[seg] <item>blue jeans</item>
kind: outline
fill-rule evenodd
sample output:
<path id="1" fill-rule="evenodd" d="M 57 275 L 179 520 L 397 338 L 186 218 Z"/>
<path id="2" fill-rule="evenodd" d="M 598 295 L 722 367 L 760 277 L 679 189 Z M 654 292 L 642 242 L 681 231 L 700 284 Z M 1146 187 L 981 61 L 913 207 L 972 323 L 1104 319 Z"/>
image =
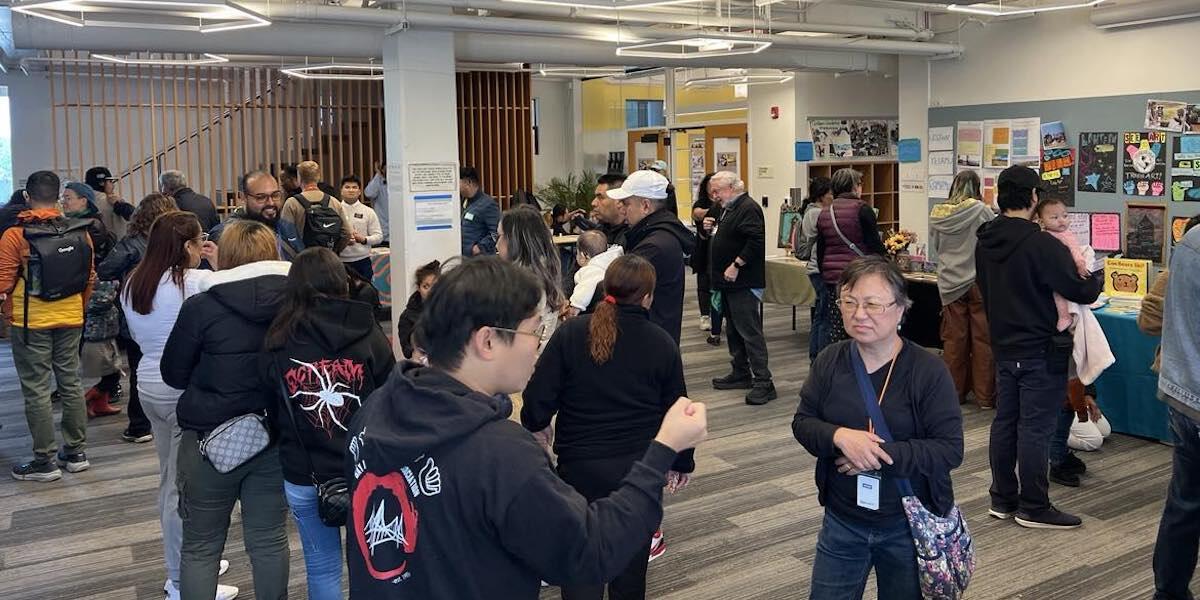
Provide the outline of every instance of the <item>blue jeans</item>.
<path id="1" fill-rule="evenodd" d="M 1054 466 L 1060 465 L 1071 454 L 1067 444 L 1072 426 L 1076 420 L 1076 414 L 1071 407 L 1064 405 L 1058 413 L 1055 431 L 1051 437 L 1048 451 L 1049 465 Z"/>
<path id="2" fill-rule="evenodd" d="M 1048 475 L 1049 445 L 1066 397 L 1067 377 L 1065 365 L 1061 373 L 1052 373 L 1053 368 L 1046 358 L 997 362 L 997 389 L 996 412 L 990 432 L 989 456 L 992 475 L 991 496 L 992 506 L 1000 510 L 1034 513 L 1051 508 L 1048 493 Z"/>
<path id="3" fill-rule="evenodd" d="M 1153 567 L 1155 578 L 1155 600 L 1193 600 L 1189 585 L 1195 570 L 1200 542 L 1200 424 L 1173 409 L 1170 412 L 1172 434 L 1174 439 L 1173 469 L 1153 556 Z"/>
<path id="4" fill-rule="evenodd" d="M 819 273 L 808 274 L 816 294 L 814 305 L 810 310 L 811 319 L 810 342 L 809 347 L 810 363 L 814 361 L 820 350 L 829 345 L 829 313 L 831 309 L 829 304 L 831 297 L 828 289 Z"/>
<path id="5" fill-rule="evenodd" d="M 897 523 L 882 527 L 863 526 L 837 516 L 827 509 L 817 543 L 811 582 L 810 600 L 858 600 L 862 598 L 870 570 L 873 566 L 876 573 L 879 597 L 891 600 L 921 600 L 921 594 L 916 561 L 916 551 L 907 520 L 902 518 Z"/>
<path id="6" fill-rule="evenodd" d="M 322 523 L 318 514 L 317 490 L 313 485 L 303 486 L 284 481 L 284 488 L 287 501 L 300 534 L 307 574 L 308 596 L 310 600 L 342 600 L 341 582 L 343 559 L 341 543 L 342 533 L 341 528 L 329 527 Z"/>

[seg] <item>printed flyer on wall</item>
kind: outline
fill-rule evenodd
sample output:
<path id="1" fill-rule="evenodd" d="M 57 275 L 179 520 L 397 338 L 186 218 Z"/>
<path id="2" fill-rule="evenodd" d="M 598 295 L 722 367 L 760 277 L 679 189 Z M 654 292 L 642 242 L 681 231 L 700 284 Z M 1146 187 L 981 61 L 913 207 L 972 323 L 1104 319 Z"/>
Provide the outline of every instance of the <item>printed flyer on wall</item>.
<path id="1" fill-rule="evenodd" d="M 1117 193 L 1117 152 L 1120 145 L 1120 134 L 1116 132 L 1085 132 L 1080 134 L 1077 167 L 1077 190 L 1083 192 Z"/>
<path id="2" fill-rule="evenodd" d="M 1011 126 L 1009 120 L 989 120 L 984 122 L 984 166 L 988 168 L 999 169 L 1007 168 L 1010 164 L 1011 140 Z"/>
<path id="3" fill-rule="evenodd" d="M 960 121 L 957 125 L 957 165 L 961 167 L 977 169 L 982 166 L 983 121 Z"/>
<path id="4" fill-rule="evenodd" d="M 1062 122 L 1058 121 L 1041 124 L 1042 148 L 1065 148 L 1070 146 L 1066 136 L 1065 128 Z"/>
<path id="5" fill-rule="evenodd" d="M 1176 201 L 1200 201 L 1200 136 L 1179 136 L 1174 139 L 1174 150 L 1171 169 L 1171 200 Z"/>
<path id="6" fill-rule="evenodd" d="M 1011 120 L 1011 164 L 1015 166 L 1025 166 L 1037 169 L 1041 158 L 1040 153 L 1041 148 L 1040 133 L 1040 118 L 1024 118 Z"/>
<path id="7" fill-rule="evenodd" d="M 1148 129 L 1173 132 L 1183 132 L 1187 126 L 1188 105 L 1184 102 L 1151 99 L 1147 101 L 1145 120 L 1144 126 Z"/>

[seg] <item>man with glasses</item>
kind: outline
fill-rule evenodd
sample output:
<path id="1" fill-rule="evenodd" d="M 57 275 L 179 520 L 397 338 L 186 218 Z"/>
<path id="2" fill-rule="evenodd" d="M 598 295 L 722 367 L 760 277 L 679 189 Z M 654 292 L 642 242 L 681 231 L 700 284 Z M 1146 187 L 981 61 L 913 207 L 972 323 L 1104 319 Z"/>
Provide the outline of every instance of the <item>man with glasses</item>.
<path id="1" fill-rule="evenodd" d="M 590 219 L 584 216 L 580 210 L 567 216 L 576 227 L 583 231 L 598 230 L 604 233 L 610 245 L 626 246 L 626 233 L 629 228 L 621 203 L 607 195 L 607 191 L 621 187 L 627 177 L 622 173 L 607 173 L 599 177 L 595 186 Z"/>
<path id="2" fill-rule="evenodd" d="M 1068 364 L 1072 350 L 1071 334 L 1057 331 L 1057 314 L 1053 293 L 1084 306 L 1095 301 L 1102 289 L 1099 279 L 1080 277 L 1068 248 L 1031 220 L 1044 187 L 1038 173 L 1027 167 L 1015 166 L 1004 170 L 997 178 L 999 217 L 979 227 L 976 257 L 977 278 L 983 297 L 997 370 L 996 414 L 991 427 L 989 451 L 992 475 L 990 516 L 1002 520 L 1015 517 L 1017 524 L 1028 528 L 1067 529 L 1081 526 L 1079 517 L 1055 509 L 1048 497 L 1048 447 L 1061 409 L 1067 396 Z"/>
<path id="3" fill-rule="evenodd" d="M 744 183 L 733 172 L 721 171 L 711 177 L 709 185 L 710 198 L 721 204 L 723 211 L 720 222 L 706 218 L 702 226 L 711 233 L 710 252 L 711 288 L 720 292 L 720 310 L 727 323 L 728 348 L 732 358 L 732 370 L 728 375 L 711 380 L 717 390 L 750 389 L 744 401 L 751 405 L 763 405 L 778 397 L 768 364 L 768 356 L 761 320 L 762 293 L 765 286 L 765 221 L 762 209 L 746 191 Z"/>
<path id="4" fill-rule="evenodd" d="M 217 243 L 226 224 L 235 219 L 251 219 L 261 222 L 275 231 L 282 260 L 290 261 L 305 248 L 299 232 L 293 224 L 280 218 L 280 207 L 284 200 L 284 193 L 275 177 L 264 171 L 256 170 L 243 175 L 239 181 L 238 201 L 241 205 L 223 222 L 214 227 L 209 233 L 209 240 Z"/>
<path id="5" fill-rule="evenodd" d="M 511 405 L 504 396 L 523 390 L 532 374 L 545 331 L 539 312 L 543 288 L 530 272 L 496 256 L 469 259 L 437 280 L 427 300 L 417 334 L 429 366 L 410 361 L 398 366 L 390 379 L 359 409 L 349 428 L 347 477 L 351 502 L 347 520 L 350 599 L 455 598 L 460 600 L 538 597 L 539 582 L 597 584 L 616 577 L 645 543 L 662 516 L 662 491 L 677 453 L 697 445 L 706 435 L 705 406 L 680 397 L 665 416 L 654 440 L 611 495 L 591 503 L 561 480 L 532 436 L 509 418 Z"/>

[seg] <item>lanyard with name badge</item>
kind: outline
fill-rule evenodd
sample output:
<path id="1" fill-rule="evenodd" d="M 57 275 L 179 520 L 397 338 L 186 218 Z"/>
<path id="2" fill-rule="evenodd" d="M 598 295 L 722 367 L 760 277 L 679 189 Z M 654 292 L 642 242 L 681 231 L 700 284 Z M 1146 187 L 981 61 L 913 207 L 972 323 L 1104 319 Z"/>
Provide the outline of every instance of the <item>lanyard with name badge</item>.
<path id="1" fill-rule="evenodd" d="M 882 475 L 879 471 L 870 471 L 857 474 L 857 505 L 868 510 L 879 510 L 880 492 Z M 886 395 L 902 343 L 893 355 L 889 369 L 882 388 L 878 396 L 878 403 L 881 407 Z M 874 428 L 872 419 L 868 415 L 868 431 L 873 434 Z"/>

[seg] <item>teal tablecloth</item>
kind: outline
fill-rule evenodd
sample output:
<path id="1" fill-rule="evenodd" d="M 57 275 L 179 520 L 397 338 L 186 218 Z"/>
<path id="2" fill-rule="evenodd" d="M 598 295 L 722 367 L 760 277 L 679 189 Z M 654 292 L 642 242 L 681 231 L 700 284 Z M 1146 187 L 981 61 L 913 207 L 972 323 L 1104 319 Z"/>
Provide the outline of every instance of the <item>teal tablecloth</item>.
<path id="1" fill-rule="evenodd" d="M 1094 311 L 1116 358 L 1116 363 L 1107 369 L 1096 382 L 1097 401 L 1111 425 L 1113 431 L 1161 440 L 1170 440 L 1168 409 L 1156 396 L 1157 376 L 1150 368 L 1160 339 L 1142 333 L 1137 326 L 1137 315 L 1113 312 L 1105 308 Z"/>

